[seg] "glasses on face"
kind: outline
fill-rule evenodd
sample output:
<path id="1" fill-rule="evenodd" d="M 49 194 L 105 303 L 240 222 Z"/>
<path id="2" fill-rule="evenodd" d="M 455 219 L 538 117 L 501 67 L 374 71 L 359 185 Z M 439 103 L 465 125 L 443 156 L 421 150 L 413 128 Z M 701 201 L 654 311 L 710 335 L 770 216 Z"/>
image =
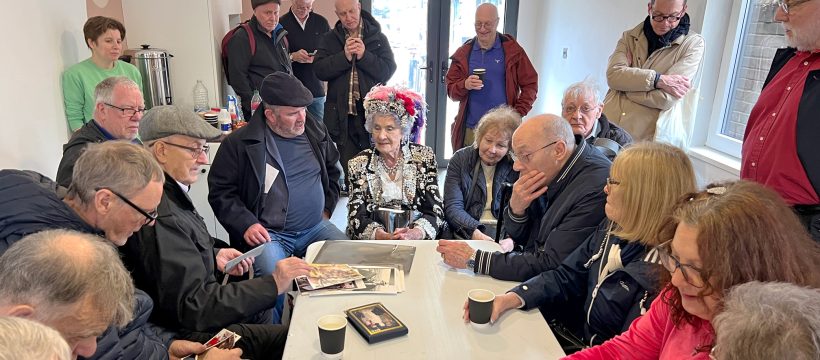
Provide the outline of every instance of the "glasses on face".
<path id="1" fill-rule="evenodd" d="M 789 14 L 790 10 L 790 8 L 793 8 L 811 0 L 791 0 L 793 1 L 785 0 L 776 0 L 777 5 L 779 5 L 781 9 L 782 9 L 784 13 Z"/>
<path id="2" fill-rule="evenodd" d="M 96 191 L 104 190 L 108 190 L 124 202 L 146 218 L 144 224 L 148 224 L 156 220 L 158 215 L 157 209 L 149 212 L 144 210 L 135 204 L 123 195 L 118 192 L 113 190 L 109 188 L 97 188 Z"/>
<path id="3" fill-rule="evenodd" d="M 119 110 L 123 116 L 126 116 L 130 118 L 134 117 L 137 113 L 141 114 L 141 115 L 145 112 L 145 108 L 125 108 L 119 107 L 109 103 L 104 103 L 105 105 L 115 109 Z"/>
<path id="4" fill-rule="evenodd" d="M 611 187 L 614 185 L 620 185 L 621 183 L 622 182 L 613 179 L 607 176 L 606 181 L 607 186 Z"/>
<path id="5" fill-rule="evenodd" d="M 656 22 L 663 22 L 667 21 L 672 23 L 677 22 L 683 17 L 681 13 L 676 13 L 678 14 L 668 15 L 651 15 L 651 19 Z"/>
<path id="6" fill-rule="evenodd" d="M 207 155 L 209 154 L 209 152 L 210 146 L 206 144 L 199 148 L 185 146 L 169 142 L 167 142 L 163 141 L 163 143 L 179 148 L 184 149 L 188 151 L 193 155 L 193 159 L 198 159 L 201 154 L 203 153 Z"/>
<path id="7" fill-rule="evenodd" d="M 493 21 L 491 22 L 475 22 L 474 27 L 478 30 L 482 28 L 493 29 L 496 27 L 496 23 Z"/>
<path id="8" fill-rule="evenodd" d="M 515 161 L 516 162 L 529 163 L 533 154 L 546 148 L 557 143 L 558 139 L 538 149 L 527 154 L 520 154 L 516 155 L 515 153 L 511 152 L 511 156 L 514 162 Z"/>
<path id="9" fill-rule="evenodd" d="M 562 109 L 565 114 L 574 114 L 580 109 L 581 113 L 587 114 L 595 110 L 595 107 L 590 107 L 592 106 L 585 105 L 579 108 L 575 106 L 573 105 L 569 105 L 562 108 Z"/>
<path id="10" fill-rule="evenodd" d="M 698 288 L 702 288 L 706 285 L 704 280 L 706 277 L 701 269 L 689 264 L 682 264 L 678 258 L 671 254 L 671 240 L 665 242 L 657 247 L 660 262 L 672 275 L 679 269 L 680 269 L 685 281 L 691 285 Z"/>

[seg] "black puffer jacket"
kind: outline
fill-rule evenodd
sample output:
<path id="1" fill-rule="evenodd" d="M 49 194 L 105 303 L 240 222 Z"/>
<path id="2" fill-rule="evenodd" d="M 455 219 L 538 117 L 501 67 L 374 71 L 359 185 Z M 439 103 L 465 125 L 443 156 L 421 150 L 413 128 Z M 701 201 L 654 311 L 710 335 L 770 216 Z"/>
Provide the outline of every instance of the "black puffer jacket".
<path id="1" fill-rule="evenodd" d="M 333 29 L 324 34 L 319 44 L 313 65 L 313 70 L 319 79 L 328 82 L 324 116 L 324 121 L 333 140 L 340 147 L 345 145 L 348 138 L 347 120 L 350 80 L 352 65 L 346 58 L 344 54 L 345 32 L 343 25 L 338 20 Z M 361 59 L 356 61 L 360 93 L 362 98 L 367 94 L 374 85 L 387 83 L 397 68 L 391 48 L 387 38 L 381 31 L 379 23 L 367 11 L 361 11 L 361 20 L 363 24 L 363 38 L 365 46 L 365 54 Z"/>
<path id="2" fill-rule="evenodd" d="M 69 207 L 61 200 L 65 193 L 65 188 L 59 186 L 49 178 L 32 171 L 2 170 L 0 174 L 0 255 L 15 242 L 26 235 L 45 230 L 60 228 L 101 235 L 100 231 L 88 225 Z M 167 349 L 174 334 L 168 332 L 147 322 L 153 307 L 153 301 L 143 292 L 138 290 L 135 294 L 136 303 L 133 321 L 121 329 L 110 327 L 97 340 L 97 351 L 90 359 L 116 359 L 120 360 L 143 359 L 168 359 Z"/>

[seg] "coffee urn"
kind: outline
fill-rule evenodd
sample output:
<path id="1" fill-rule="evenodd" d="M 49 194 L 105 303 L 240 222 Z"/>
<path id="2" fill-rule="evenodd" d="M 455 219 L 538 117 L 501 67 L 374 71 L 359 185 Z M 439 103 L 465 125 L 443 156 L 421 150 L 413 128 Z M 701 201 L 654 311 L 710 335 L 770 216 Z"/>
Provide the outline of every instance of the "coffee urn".
<path id="1" fill-rule="evenodd" d="M 162 49 L 150 48 L 150 45 L 143 44 L 141 49 L 134 49 L 125 53 L 134 53 L 131 56 L 131 62 L 137 67 L 141 74 L 143 85 L 143 92 L 146 110 L 147 109 L 160 105 L 169 105 L 173 104 L 169 72 L 169 58 L 174 56 Z"/>

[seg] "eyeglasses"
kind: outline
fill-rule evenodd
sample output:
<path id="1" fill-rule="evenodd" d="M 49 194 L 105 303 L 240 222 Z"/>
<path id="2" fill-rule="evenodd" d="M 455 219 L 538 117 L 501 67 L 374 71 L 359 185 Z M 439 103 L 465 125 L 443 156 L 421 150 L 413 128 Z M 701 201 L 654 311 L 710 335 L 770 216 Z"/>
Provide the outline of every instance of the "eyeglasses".
<path id="1" fill-rule="evenodd" d="M 483 27 L 489 29 L 494 29 L 496 26 L 496 22 L 494 21 L 490 21 L 492 22 L 476 22 L 474 25 L 477 30 L 482 28 Z"/>
<path id="2" fill-rule="evenodd" d="M 523 163 L 529 163 L 533 154 L 550 146 L 555 144 L 560 140 L 556 140 L 538 149 L 527 154 L 521 154 L 517 155 L 513 152 L 509 152 L 514 162 L 518 162 L 519 161 Z"/>
<path id="3" fill-rule="evenodd" d="M 568 105 L 570 106 L 563 107 L 562 109 L 564 113 L 569 114 L 574 114 L 580 109 L 581 112 L 587 114 L 591 112 L 596 109 L 595 107 L 587 106 L 583 106 L 579 108 L 573 105 Z"/>
<path id="4" fill-rule="evenodd" d="M 679 14 L 669 15 L 651 15 L 651 19 L 656 22 L 661 22 L 668 21 L 673 22 L 671 23 L 678 22 L 683 17 L 681 13 L 677 13 Z"/>
<path id="5" fill-rule="evenodd" d="M 148 212 L 144 210 L 135 204 L 123 195 L 118 192 L 113 190 L 109 188 L 102 187 L 94 189 L 97 191 L 104 190 L 108 190 L 124 202 L 142 215 L 146 218 L 144 224 L 148 224 L 156 220 L 159 212 L 155 210 Z"/>
<path id="6" fill-rule="evenodd" d="M 177 144 L 169 142 L 163 141 L 163 143 L 179 148 L 184 149 L 188 151 L 193 155 L 193 159 L 198 159 L 201 154 L 203 153 L 207 155 L 209 154 L 209 152 L 210 146 L 206 144 L 199 148 L 190 147 Z"/>
<path id="7" fill-rule="evenodd" d="M 119 107 L 109 103 L 104 103 L 105 105 L 116 109 L 120 111 L 122 115 L 127 116 L 131 118 L 137 114 L 137 113 L 142 114 L 145 112 L 145 108 L 125 108 Z"/>
<path id="8" fill-rule="evenodd" d="M 619 181 L 614 180 L 607 176 L 606 181 L 607 186 L 611 187 L 614 185 L 619 185 L 622 183 Z"/>
<path id="9" fill-rule="evenodd" d="M 706 285 L 705 281 L 706 277 L 701 269 L 692 265 L 686 264 L 682 264 L 678 258 L 671 254 L 671 240 L 665 242 L 657 247 L 660 263 L 673 275 L 679 268 L 686 282 L 691 285 L 698 288 L 702 288 Z"/>
<path id="10" fill-rule="evenodd" d="M 811 1 L 809 0 L 794 0 L 790 1 L 786 0 L 776 0 L 777 5 L 779 5 L 781 9 L 782 9 L 784 13 L 789 14 L 790 10 L 788 9 L 793 8 L 806 2 Z"/>

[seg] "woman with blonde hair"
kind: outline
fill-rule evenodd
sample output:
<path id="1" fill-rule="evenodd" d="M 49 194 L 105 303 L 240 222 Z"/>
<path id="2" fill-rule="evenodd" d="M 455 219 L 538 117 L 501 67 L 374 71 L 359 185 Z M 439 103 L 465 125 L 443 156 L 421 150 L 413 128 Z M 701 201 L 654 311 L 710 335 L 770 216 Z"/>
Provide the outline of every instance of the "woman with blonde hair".
<path id="1" fill-rule="evenodd" d="M 711 321 L 722 311 L 725 295 L 733 286 L 753 281 L 784 282 L 815 288 L 820 287 L 820 273 L 816 270 L 820 261 L 820 249 L 800 224 L 798 218 L 775 192 L 755 183 L 744 181 L 711 185 L 704 191 L 685 195 L 678 202 L 662 231 L 662 238 L 672 239 L 657 247 L 661 262 L 671 278 L 646 315 L 635 321 L 626 332 L 603 344 L 575 354 L 569 359 L 613 359 L 618 358 L 647 359 L 709 359 L 715 342 L 715 335 Z"/>
<path id="2" fill-rule="evenodd" d="M 556 269 L 546 271 L 503 294 L 496 297 L 491 320 L 495 321 L 502 313 L 513 308 L 529 309 L 540 307 L 566 351 L 570 352 L 585 346 L 598 344 L 623 332 L 635 318 L 646 312 L 659 289 L 657 275 L 661 271 L 657 252 L 653 249 L 663 241 L 658 235 L 677 198 L 695 189 L 695 177 L 690 160 L 682 150 L 667 144 L 645 142 L 629 147 L 616 157 L 604 190 L 607 195 L 605 210 L 607 216 L 593 234 Z"/>

